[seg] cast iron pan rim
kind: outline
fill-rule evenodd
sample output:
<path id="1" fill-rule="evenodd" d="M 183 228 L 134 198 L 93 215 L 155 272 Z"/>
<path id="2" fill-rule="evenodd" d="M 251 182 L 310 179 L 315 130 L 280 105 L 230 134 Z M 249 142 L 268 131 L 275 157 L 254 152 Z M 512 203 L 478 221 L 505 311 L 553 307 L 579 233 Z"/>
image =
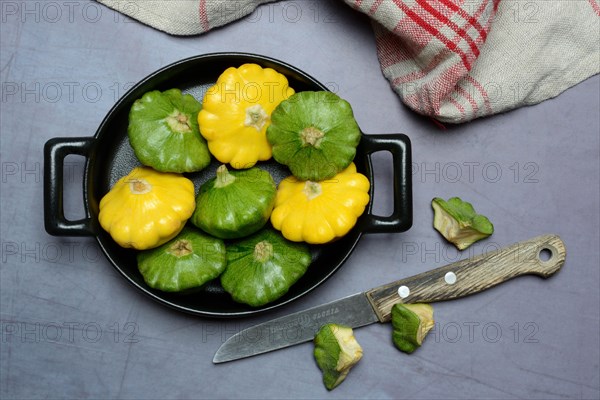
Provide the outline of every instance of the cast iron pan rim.
<path id="1" fill-rule="evenodd" d="M 129 282 L 157 302 L 179 311 L 199 316 L 217 318 L 234 318 L 254 316 L 286 305 L 309 293 L 321 285 L 343 266 L 354 250 L 364 233 L 355 226 L 354 230 L 355 238 L 344 251 L 346 253 L 332 270 L 310 287 L 287 300 L 253 310 L 234 312 L 223 312 L 201 311 L 173 303 L 152 292 L 132 279 L 118 264 L 113 258 L 109 250 L 104 245 L 99 235 L 94 236 L 106 257 L 117 271 Z M 230 58 L 244 59 L 248 62 L 263 61 L 281 66 L 320 86 L 324 90 L 328 90 L 325 86 L 309 75 L 295 67 L 279 60 L 267 56 L 237 52 L 218 52 L 189 57 L 170 64 L 150 74 L 138 82 L 123 95 L 109 111 L 99 126 L 94 136 L 97 141 L 103 133 L 105 128 L 113 118 L 117 110 L 125 103 L 130 101 L 129 97 L 140 87 L 169 70 L 184 64 L 196 61 L 203 60 Z M 91 164 L 95 161 L 95 157 L 86 158 L 83 185 L 84 205 L 87 216 L 91 218 L 88 188 Z M 371 199 L 365 210 L 365 214 L 370 214 L 372 210 L 374 188 L 372 162 L 370 157 L 365 154 L 368 177 L 371 183 L 370 192 Z"/>

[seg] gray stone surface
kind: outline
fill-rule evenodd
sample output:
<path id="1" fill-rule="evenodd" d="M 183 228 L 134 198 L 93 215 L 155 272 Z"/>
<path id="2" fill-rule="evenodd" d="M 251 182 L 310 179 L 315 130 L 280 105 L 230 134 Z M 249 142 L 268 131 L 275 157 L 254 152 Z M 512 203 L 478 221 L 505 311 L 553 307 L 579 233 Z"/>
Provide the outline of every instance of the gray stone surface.
<path id="1" fill-rule="evenodd" d="M 441 131 L 428 119 L 417 116 L 402 105 L 380 73 L 369 20 L 338 2 L 298 1 L 302 16 L 293 23 L 277 4 L 262 6 L 251 20 L 243 20 L 199 37 L 172 37 L 129 20 L 96 3 L 78 2 L 71 14 L 67 5 L 57 1 L 61 16 L 43 10 L 44 2 L 13 2 L 19 13 L 1 14 L 1 192 L 0 397 L 5 398 L 424 398 L 599 398 L 599 138 L 600 80 L 596 76 L 544 103 Z M 296 66 L 333 87 L 353 105 L 360 127 L 367 133 L 406 133 L 412 138 L 414 165 L 414 227 L 404 234 L 365 235 L 349 260 L 328 282 L 293 304 L 268 314 L 240 320 L 212 320 L 180 314 L 151 301 L 122 279 L 101 253 L 93 238 L 60 238 L 47 235 L 43 227 L 43 144 L 52 137 L 91 136 L 111 107 L 130 85 L 157 69 L 184 57 L 218 51 L 241 51 L 272 56 Z M 217 367 L 210 361 L 222 341 L 243 327 L 424 271 L 484 251 L 495 245 L 506 245 L 544 233 L 559 233 L 568 246 L 566 267 L 554 278 L 522 277 L 477 296 L 435 305 L 437 325 L 421 349 L 409 357 L 392 348 L 389 326 L 377 324 L 355 331 L 365 356 L 343 384 L 330 394 L 323 388 L 310 343 Z M 458 195 L 468 199 L 495 223 L 495 236 L 460 255 L 432 230 L 431 198 Z M 70 218 L 82 217 L 81 183 L 84 159 L 72 156 L 66 160 L 65 211 Z M 376 212 L 384 214 L 391 210 L 391 168 L 388 154 L 375 156 Z"/>

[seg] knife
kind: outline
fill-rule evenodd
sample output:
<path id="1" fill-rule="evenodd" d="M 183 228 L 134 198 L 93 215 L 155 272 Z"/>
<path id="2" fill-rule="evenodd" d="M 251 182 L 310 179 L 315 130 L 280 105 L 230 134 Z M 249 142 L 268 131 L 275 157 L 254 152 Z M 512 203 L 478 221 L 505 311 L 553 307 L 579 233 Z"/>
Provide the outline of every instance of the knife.
<path id="1" fill-rule="evenodd" d="M 315 335 L 322 325 L 329 323 L 335 323 L 357 328 L 377 322 L 384 323 L 390 321 L 392 306 L 397 303 L 429 303 L 450 300 L 477 293 L 520 275 L 533 274 L 546 278 L 554 274 L 563 266 L 566 256 L 566 247 L 558 235 L 542 235 L 498 250 L 460 261 L 429 271 L 321 305 L 281 317 L 243 330 L 226 340 L 214 355 L 213 363 L 221 363 L 260 354 L 313 340 Z"/>

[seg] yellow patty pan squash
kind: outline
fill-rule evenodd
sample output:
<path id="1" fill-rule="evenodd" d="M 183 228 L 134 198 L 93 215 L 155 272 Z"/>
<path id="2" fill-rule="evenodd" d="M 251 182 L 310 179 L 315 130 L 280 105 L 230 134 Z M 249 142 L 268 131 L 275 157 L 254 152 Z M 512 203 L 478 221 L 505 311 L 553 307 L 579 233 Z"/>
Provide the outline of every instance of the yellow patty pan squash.
<path id="1" fill-rule="evenodd" d="M 236 169 L 250 168 L 258 161 L 269 160 L 272 156 L 272 149 L 266 137 L 266 129 L 270 124 L 271 114 L 280 102 L 294 94 L 294 90 L 290 87 L 285 76 L 270 68 L 263 68 L 257 64 L 249 63 L 236 68 L 230 67 L 220 75 L 215 85 L 208 89 L 203 99 L 202 109 L 198 115 L 198 122 L 201 135 L 207 140 L 209 149 L 212 155 L 224 164 L 229 164 Z"/>
<path id="2" fill-rule="evenodd" d="M 120 179 L 100 201 L 99 223 L 120 246 L 140 250 L 150 249 L 163 244 L 175 237 L 183 228 L 186 222 L 191 216 L 195 208 L 195 189 L 192 181 L 178 174 L 159 172 L 147 167 L 136 167 L 126 176 Z"/>
<path id="3" fill-rule="evenodd" d="M 274 209 L 271 215 L 271 222 L 274 228 L 281 231 L 284 237 L 289 240 L 298 242 L 302 241 L 312 244 L 324 244 L 347 234 L 356 223 L 358 218 L 364 211 L 369 201 L 370 182 L 365 176 L 357 172 L 355 164 L 351 163 L 347 168 L 330 179 L 321 182 L 303 181 L 291 176 L 281 181 L 278 188 Z"/>

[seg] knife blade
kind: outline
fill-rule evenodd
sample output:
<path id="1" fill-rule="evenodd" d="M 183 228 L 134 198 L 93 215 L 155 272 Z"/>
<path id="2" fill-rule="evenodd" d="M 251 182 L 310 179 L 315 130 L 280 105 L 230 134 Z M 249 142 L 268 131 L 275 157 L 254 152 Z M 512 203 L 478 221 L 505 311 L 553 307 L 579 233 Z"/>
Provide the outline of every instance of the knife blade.
<path id="1" fill-rule="evenodd" d="M 327 323 L 335 323 L 357 328 L 377 322 L 385 323 L 391 319 L 391 309 L 395 303 L 428 303 L 451 300 L 480 292 L 518 276 L 532 274 L 547 278 L 560 270 L 566 260 L 566 247 L 558 235 L 543 235 L 474 257 L 466 259 L 410 277 L 389 283 L 370 290 L 268 321 L 245 329 L 232 336 L 223 343 L 214 356 L 213 363 L 221 363 L 252 356 L 283 348 L 312 340 L 321 326 Z"/>

